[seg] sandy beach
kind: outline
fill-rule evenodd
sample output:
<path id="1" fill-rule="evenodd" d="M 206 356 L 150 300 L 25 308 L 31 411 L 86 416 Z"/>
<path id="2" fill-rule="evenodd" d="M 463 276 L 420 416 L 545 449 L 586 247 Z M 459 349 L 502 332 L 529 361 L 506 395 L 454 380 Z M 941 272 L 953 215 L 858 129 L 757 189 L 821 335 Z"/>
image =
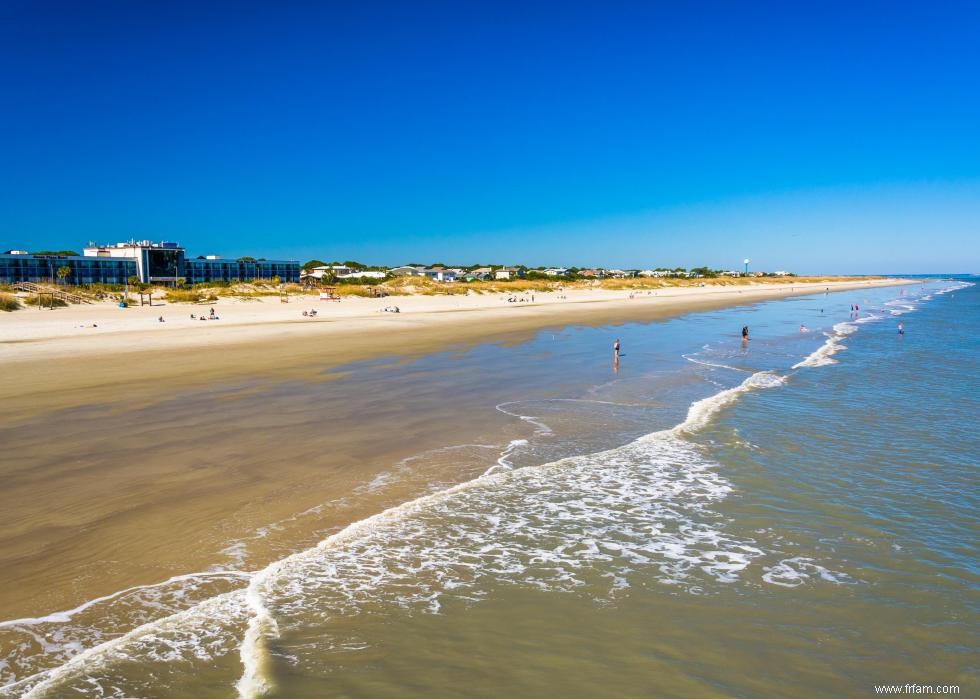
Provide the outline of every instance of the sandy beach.
<path id="1" fill-rule="evenodd" d="M 27 309 L 2 316 L 5 371 L 2 378 L 0 567 L 6 581 L 0 603 L 0 656 L 13 659 L 2 671 L 7 681 L 64 666 L 67 684 L 103 670 L 69 663 L 84 648 L 123 659 L 104 674 L 139 685 L 131 696 L 153 696 L 161 681 L 156 659 L 194 665 L 173 695 L 226 696 L 246 650 L 294 696 L 330 695 L 313 675 L 294 678 L 288 665 L 243 641 L 250 613 L 246 589 L 267 577 L 285 581 L 261 592 L 281 619 L 294 612 L 303 623 L 281 626 L 290 649 L 314 649 L 311 667 L 352 668 L 349 682 L 377 674 L 374 657 L 412 657 L 416 627 L 434 625 L 430 637 L 458 639 L 468 629 L 481 629 L 467 647 L 484 648 L 486 629 L 503 643 L 523 623 L 526 637 L 579 639 L 581 627 L 645 653 L 650 624 L 630 625 L 656 607 L 655 617 L 685 620 L 665 643 L 702 647 L 720 613 L 758 617 L 757 599 L 780 600 L 766 617 L 812 623 L 785 587 L 811 584 L 851 590 L 849 555 L 811 552 L 809 541 L 788 544 L 781 528 L 797 480 L 826 474 L 810 458 L 852 428 L 862 441 L 874 430 L 875 411 L 830 429 L 817 428 L 785 495 L 779 468 L 796 453 L 783 443 L 809 431 L 810 405 L 890 382 L 847 377 L 842 390 L 816 383 L 829 352 L 859 359 L 864 336 L 881 352 L 897 351 L 893 324 L 928 288 L 886 289 L 919 281 L 893 279 L 752 287 L 708 286 L 643 293 L 601 290 L 539 295 L 523 303 L 491 295 L 391 297 L 385 299 L 217 301 L 216 320 L 195 320 L 211 306 L 164 305 L 129 309 L 93 304 L 46 311 Z M 655 578 L 622 595 L 609 582 L 645 574 L 646 567 L 621 571 L 617 549 L 634 531 Z M 318 638 L 374 638 L 366 653 L 324 666 Z M 734 489 L 736 475 L 752 492 L 772 489 L 773 524 Z M 703 435 L 675 432 L 697 400 Z M 764 620 L 756 637 L 752 625 L 735 624 L 752 644 L 765 644 L 772 626 Z M 581 584 L 617 606 L 573 603 Z M 664 665 L 680 695 L 702 686 Z M 912 314 L 908 346 L 930 334 Z M 624 338 L 623 367 L 610 356 L 614 337 Z M 837 507 L 822 526 L 831 534 L 841 528 Z M 132 642 L 119 634 L 143 626 L 153 631 Z M 576 633 L 554 633 L 550 626 L 571 618 Z M 787 431 L 781 419 L 796 409 L 805 415 Z M 515 569 L 535 582 L 529 589 L 509 580 Z M 386 610 L 378 626 L 360 607 Z M 889 565 L 896 553 L 888 548 L 871 566 Z M 767 458 L 779 466 L 771 475 L 757 472 Z M 752 343 L 738 340 L 743 323 L 752 328 Z M 835 611 L 842 598 L 821 588 Z M 324 545 L 349 527 L 358 534 Z M 710 450 L 733 450 L 716 462 Z M 852 604 L 835 623 L 850 621 Z M 847 306 L 861 303 L 861 319 Z"/>
<path id="2" fill-rule="evenodd" d="M 506 414 L 485 415 L 469 409 L 469 399 L 449 385 L 430 385 L 424 375 L 403 391 L 360 369 L 354 386 L 338 381 L 354 365 L 389 356 L 395 364 L 434 352 L 468 348 L 487 342 L 515 346 L 547 328 L 618 325 L 832 289 L 871 289 L 903 280 L 672 288 L 639 295 L 601 289 L 515 295 L 528 301 L 508 302 L 509 295 L 394 296 L 382 299 L 353 298 L 322 302 L 311 296 L 244 301 L 224 298 L 207 305 L 166 304 L 122 309 L 108 302 L 45 310 L 30 308 L 0 315 L 0 419 L 7 453 L 1 471 L 8 486 L 0 502 L 12 525 L 0 540 L 7 570 L 19 581 L 18 594 L 8 594 L 0 608 L 8 615 L 38 613 L 210 563 L 215 547 L 188 548 L 187 541 L 226 537 L 229 518 L 258 523 L 314 507 L 328 493 L 341 497 L 401 459 L 444 444 L 446 432 L 471 435 L 474 443 L 491 442 L 508 427 Z M 317 522 L 340 525 L 383 506 L 361 493 L 355 511 L 339 510 Z M 111 574 L 89 574 L 92 555 L 111 543 L 109 556 L 132 563 L 114 565 Z M 36 579 L 45 579 L 44 602 L 38 605 Z M 209 315 L 212 305 L 219 320 L 191 320 Z M 202 535 L 215 522 L 222 523 L 215 534 Z M 22 531 L 13 521 L 34 523 Z M 321 466 L 327 444 L 329 467 Z M 497 380 L 488 367 L 486 381 Z M 302 316 L 316 307 L 317 317 Z M 397 314 L 382 309 L 397 305 Z"/>
<path id="3" fill-rule="evenodd" d="M 711 285 L 636 291 L 576 288 L 559 293 L 468 294 L 462 289 L 453 295 L 393 296 L 378 299 L 346 297 L 341 301 L 320 301 L 314 296 L 291 296 L 286 304 L 274 296 L 249 299 L 223 298 L 211 304 L 176 304 L 163 301 L 122 309 L 109 302 L 73 306 L 53 310 L 30 308 L 0 315 L 0 359 L 8 369 L 0 384 L 0 419 L 14 420 L 44 409 L 111 400 L 123 386 L 128 397 L 152 391 L 154 382 L 164 381 L 170 389 L 201 385 L 202 380 L 260 374 L 288 376 L 296 367 L 311 362 L 323 367 L 384 355 L 416 353 L 569 323 L 612 323 L 654 319 L 680 313 L 824 291 L 856 290 L 906 283 L 898 278 L 858 281 L 792 282 L 736 286 Z M 200 320 L 213 306 L 217 320 Z M 399 314 L 383 311 L 397 305 Z M 314 308 L 317 317 L 302 316 Z"/>

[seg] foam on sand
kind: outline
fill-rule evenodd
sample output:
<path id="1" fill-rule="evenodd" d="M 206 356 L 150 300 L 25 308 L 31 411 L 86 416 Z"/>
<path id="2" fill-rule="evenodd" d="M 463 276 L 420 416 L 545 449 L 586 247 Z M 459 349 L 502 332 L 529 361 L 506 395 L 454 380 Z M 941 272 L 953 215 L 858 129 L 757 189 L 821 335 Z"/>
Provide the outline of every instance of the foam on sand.
<path id="1" fill-rule="evenodd" d="M 612 450 L 566 458 L 538 466 L 514 469 L 506 457 L 527 442 L 512 440 L 487 472 L 473 480 L 418 497 L 350 525 L 311 548 L 284 558 L 251 575 L 247 587 L 218 595 L 79 652 L 59 666 L 1 688 L 0 695 L 45 696 L 84 676 L 87 687 L 101 686 L 99 673 L 109 673 L 113 663 L 148 657 L 174 663 L 238 651 L 243 671 L 235 687 L 241 697 L 258 697 L 271 691 L 269 642 L 288 630 L 385 604 L 438 613 L 444 597 L 476 601 L 507 584 L 607 599 L 632 584 L 637 572 L 692 594 L 701 594 L 713 584 L 732 584 L 763 552 L 754 540 L 732 536 L 712 506 L 732 492 L 732 485 L 697 445 L 685 439 L 746 392 L 780 387 L 787 379 L 769 370 L 750 375 L 741 384 L 690 404 L 685 421 Z M 773 570 L 766 582 L 785 585 L 791 575 Z M 513 413 L 539 430 L 548 429 L 538 419 Z"/>
<path id="2" fill-rule="evenodd" d="M 97 696 L 108 696 L 111 688 L 99 682 L 97 673 L 108 670 L 113 663 L 142 658 L 171 663 L 186 661 L 206 662 L 232 651 L 236 642 L 235 623 L 243 624 L 245 619 L 243 593 L 239 590 L 210 598 L 190 608 L 136 628 L 122 635 L 80 652 L 58 667 L 1 687 L 0 696 L 32 698 L 65 695 L 59 691 L 62 683 L 74 679 L 83 678 L 87 693 L 93 693 Z"/>
<path id="3" fill-rule="evenodd" d="M 771 372 L 759 372 L 738 386 L 692 404 L 684 422 L 669 430 L 653 433 L 616 449 L 517 470 L 493 468 L 477 479 L 407 502 L 353 524 L 314 547 L 274 563 L 253 578 L 247 595 L 253 616 L 241 647 L 243 674 L 237 686 L 240 697 L 260 696 L 269 690 L 267 642 L 279 635 L 281 627 L 308 623 L 312 617 L 324 620 L 382 602 L 437 612 L 444 594 L 475 601 L 486 594 L 488 586 L 511 583 L 558 591 L 587 590 L 607 596 L 628 585 L 630 574 L 639 567 L 655 567 L 664 583 L 699 591 L 705 578 L 732 583 L 761 551 L 750 541 L 737 541 L 724 534 L 707 506 L 729 494 L 731 487 L 695 445 L 683 439 L 683 434 L 703 427 L 717 412 L 748 391 L 779 386 L 786 380 Z"/>

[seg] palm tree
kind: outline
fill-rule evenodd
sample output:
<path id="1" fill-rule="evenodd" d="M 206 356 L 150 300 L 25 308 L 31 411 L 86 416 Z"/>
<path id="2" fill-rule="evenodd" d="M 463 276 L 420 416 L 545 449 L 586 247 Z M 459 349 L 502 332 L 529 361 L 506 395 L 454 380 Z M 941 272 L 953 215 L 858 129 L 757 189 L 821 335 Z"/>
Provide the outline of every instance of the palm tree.
<path id="1" fill-rule="evenodd" d="M 57 270 L 57 276 L 61 283 L 64 284 L 66 279 L 70 276 L 72 271 L 70 266 L 66 265 L 62 265 Z"/>

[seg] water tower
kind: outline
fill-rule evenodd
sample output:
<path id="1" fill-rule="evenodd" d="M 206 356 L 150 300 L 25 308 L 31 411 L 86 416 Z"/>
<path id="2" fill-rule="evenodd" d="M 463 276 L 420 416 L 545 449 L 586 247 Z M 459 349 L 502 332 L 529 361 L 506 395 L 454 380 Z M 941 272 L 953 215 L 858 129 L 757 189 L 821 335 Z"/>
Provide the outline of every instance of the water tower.
<path id="1" fill-rule="evenodd" d="M 749 258 L 745 258 L 743 262 L 744 262 L 744 271 L 745 275 L 748 275 L 748 266 L 750 261 Z"/>

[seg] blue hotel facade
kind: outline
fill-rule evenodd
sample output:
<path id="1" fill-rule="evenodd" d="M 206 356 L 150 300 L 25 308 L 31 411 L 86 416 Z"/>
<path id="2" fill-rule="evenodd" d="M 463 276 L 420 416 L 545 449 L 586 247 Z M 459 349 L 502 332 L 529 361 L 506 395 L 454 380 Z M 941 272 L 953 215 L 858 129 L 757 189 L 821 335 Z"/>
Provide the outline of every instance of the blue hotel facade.
<path id="1" fill-rule="evenodd" d="M 145 242 L 86 248 L 84 256 L 36 255 L 10 252 L 0 255 L 0 283 L 59 281 L 58 268 L 68 267 L 70 271 L 64 282 L 75 285 L 97 283 L 124 284 L 134 276 L 144 283 L 173 283 L 182 278 L 187 284 L 278 279 L 285 283 L 299 283 L 301 267 L 297 261 L 230 259 L 212 257 L 186 258 L 184 249 L 173 243 L 151 243 Z"/>
<path id="2" fill-rule="evenodd" d="M 81 256 L 51 256 L 16 254 L 0 254 L 0 283 L 32 282 L 39 283 L 58 281 L 58 268 L 68 266 L 72 272 L 65 281 L 70 284 L 89 284 L 93 283 L 122 284 L 136 273 L 136 263 L 134 259 L 116 258 L 92 258 Z"/>

